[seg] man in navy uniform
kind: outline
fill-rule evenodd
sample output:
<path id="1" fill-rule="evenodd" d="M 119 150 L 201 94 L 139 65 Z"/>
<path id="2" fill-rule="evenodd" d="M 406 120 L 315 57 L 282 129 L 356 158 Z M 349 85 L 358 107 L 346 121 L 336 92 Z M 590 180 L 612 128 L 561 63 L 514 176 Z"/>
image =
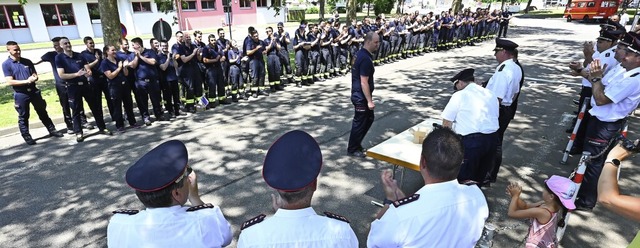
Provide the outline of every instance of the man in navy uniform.
<path id="1" fill-rule="evenodd" d="M 30 109 L 29 104 L 32 104 L 42 123 L 47 129 L 52 137 L 62 137 L 62 134 L 58 133 L 46 110 L 46 101 L 42 98 L 40 90 L 35 86 L 38 80 L 38 76 L 34 66 L 31 60 L 21 57 L 21 50 L 18 44 L 14 41 L 10 41 L 5 44 L 10 57 L 1 65 L 8 85 L 13 86 L 14 94 L 15 107 L 18 113 L 18 123 L 21 134 L 23 138 L 28 145 L 32 145 L 36 144 L 29 132 L 29 126 L 28 122 L 30 114 Z"/>
<path id="2" fill-rule="evenodd" d="M 378 49 L 380 40 L 378 35 L 374 32 L 370 32 L 365 35 L 363 46 L 354 57 L 354 61 L 352 69 L 352 79 L 351 100 L 354 106 L 354 114 L 347 152 L 348 156 L 365 157 L 364 150 L 361 143 L 372 124 L 374 120 L 374 111 L 375 105 L 373 101 L 372 94 L 374 90 L 374 80 L 373 75 L 375 70 L 372 59 L 372 54 Z"/>
<path id="3" fill-rule="evenodd" d="M 89 84 L 87 78 L 91 76 L 91 69 L 86 61 L 80 54 L 73 51 L 69 38 L 62 37 L 60 43 L 64 51 L 63 53 L 57 55 L 55 60 L 57 71 L 61 79 L 67 83 L 69 100 L 72 107 L 73 124 L 77 142 L 83 142 L 85 138 L 81 129 L 82 99 L 84 98 L 88 104 L 92 112 L 97 125 L 99 129 L 98 134 L 112 135 L 111 131 L 107 129 L 103 117 L 103 112 L 96 101 L 101 99 L 95 99 L 95 95 L 93 90 Z"/>
<path id="4" fill-rule="evenodd" d="M 272 194 L 272 206 L 276 212 L 272 217 L 265 219 L 264 213 L 242 224 L 237 246 L 240 248 L 247 247 L 358 247 L 358 241 L 347 219 L 341 216 L 324 211 L 325 216 L 318 215 L 311 205 L 313 196 L 318 186 L 318 178 L 322 165 L 322 153 L 318 144 L 308 133 L 299 130 L 295 130 L 282 135 L 269 149 L 264 160 L 262 176 L 267 185 L 276 190 L 277 196 Z"/>
<path id="5" fill-rule="evenodd" d="M 95 97 L 100 108 L 102 108 L 102 93 L 107 100 L 107 106 L 110 113 L 114 113 L 110 94 L 106 77 L 99 69 L 101 63 L 104 58 L 101 50 L 99 49 L 95 49 L 95 42 L 91 37 L 87 36 L 83 39 L 86 49 L 80 53 L 85 59 L 90 67 L 92 72 L 90 77 L 88 78 L 91 85 L 94 90 Z"/>
<path id="6" fill-rule="evenodd" d="M 188 165 L 188 152 L 183 142 L 175 140 L 170 140 L 152 149 L 127 170 L 125 177 L 127 185 L 134 189 L 137 197 L 145 206 L 146 210 L 119 210 L 112 212 L 116 214 L 110 219 L 107 230 L 107 241 L 109 247 L 221 247 L 229 245 L 233 239 L 230 225 L 222 213 L 220 208 L 211 204 L 205 204 L 201 199 L 199 194 L 196 173 Z M 185 206 L 187 199 L 194 207 Z"/>
<path id="7" fill-rule="evenodd" d="M 154 50 L 144 48 L 142 39 L 138 38 L 131 39 L 134 51 L 128 58 L 131 69 L 132 67 L 136 76 L 136 90 L 141 101 L 138 102 L 144 122 L 147 126 L 151 125 L 150 117 L 148 107 L 148 99 L 151 100 L 153 111 L 157 121 L 164 121 L 161 100 L 158 67 L 157 55 Z"/>

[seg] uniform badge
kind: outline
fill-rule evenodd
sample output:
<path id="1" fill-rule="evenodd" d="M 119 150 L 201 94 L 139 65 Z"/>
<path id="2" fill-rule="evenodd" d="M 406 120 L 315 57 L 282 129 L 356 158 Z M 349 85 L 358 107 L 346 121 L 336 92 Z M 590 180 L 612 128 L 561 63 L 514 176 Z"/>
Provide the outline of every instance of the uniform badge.
<path id="1" fill-rule="evenodd" d="M 191 207 L 186 210 L 188 212 L 196 211 L 209 208 L 214 208 L 214 205 L 210 203 L 205 204 Z"/>
<path id="2" fill-rule="evenodd" d="M 505 66 L 505 64 L 503 64 L 498 70 L 499 72 L 503 70 Z"/>
<path id="3" fill-rule="evenodd" d="M 348 223 L 350 223 L 350 221 L 344 217 L 340 215 L 335 214 L 328 212 L 324 212 L 325 216 L 329 218 L 338 220 Z"/>
<path id="4" fill-rule="evenodd" d="M 610 53 L 606 53 L 605 56 L 606 57 L 610 57 Z"/>
<path id="5" fill-rule="evenodd" d="M 138 211 L 140 210 L 133 210 L 123 209 L 119 209 L 114 211 L 111 213 L 116 214 L 121 214 L 134 215 L 140 212 Z"/>
<path id="6" fill-rule="evenodd" d="M 249 227 L 261 222 L 265 219 L 266 215 L 262 214 L 259 215 L 243 223 L 241 227 L 241 230 L 243 230 Z"/>
<path id="7" fill-rule="evenodd" d="M 396 208 L 400 206 L 405 205 L 407 204 L 415 201 L 418 200 L 420 195 L 418 194 L 414 194 L 414 195 L 401 199 L 399 199 L 393 202 L 393 204 Z"/>

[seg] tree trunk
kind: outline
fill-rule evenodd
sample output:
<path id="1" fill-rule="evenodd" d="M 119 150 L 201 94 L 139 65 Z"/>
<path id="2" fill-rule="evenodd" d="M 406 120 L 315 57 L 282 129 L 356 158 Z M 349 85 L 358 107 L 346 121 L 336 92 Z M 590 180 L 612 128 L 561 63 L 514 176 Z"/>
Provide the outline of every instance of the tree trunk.
<path id="1" fill-rule="evenodd" d="M 501 4 L 501 8 L 499 9 L 504 10 L 505 8 L 505 0 L 502 0 Z"/>
<path id="2" fill-rule="evenodd" d="M 118 46 L 117 45 L 122 35 L 120 24 L 120 21 L 118 9 L 117 0 L 100 0 L 99 3 L 99 9 L 104 42 L 105 46 L 110 45 Z"/>
<path id="3" fill-rule="evenodd" d="M 357 1 L 355 0 L 348 0 L 347 5 L 347 24 L 355 24 L 356 19 Z"/>
<path id="4" fill-rule="evenodd" d="M 452 9 L 454 13 L 459 12 L 459 11 L 461 8 L 462 4 L 462 0 L 453 0 L 451 8 Z"/>
<path id="5" fill-rule="evenodd" d="M 526 15 L 529 11 L 530 6 L 532 2 L 532 0 L 528 0 L 528 2 L 525 8 L 524 12 Z"/>
<path id="6" fill-rule="evenodd" d="M 404 1 L 405 0 L 398 0 L 397 5 L 396 14 L 401 14 L 402 12 L 402 5 Z"/>
<path id="7" fill-rule="evenodd" d="M 319 0 L 319 18 L 320 20 L 324 20 L 325 8 L 325 0 Z"/>

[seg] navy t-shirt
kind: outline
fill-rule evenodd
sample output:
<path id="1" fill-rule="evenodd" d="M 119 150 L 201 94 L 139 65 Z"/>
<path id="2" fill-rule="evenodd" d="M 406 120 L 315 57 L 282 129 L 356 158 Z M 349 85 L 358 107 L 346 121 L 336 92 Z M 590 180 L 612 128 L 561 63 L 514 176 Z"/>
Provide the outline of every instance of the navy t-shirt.
<path id="1" fill-rule="evenodd" d="M 368 76 L 368 83 L 370 91 L 370 94 L 373 94 L 374 88 L 374 80 L 373 76 L 375 71 L 373 63 L 371 54 L 365 49 L 361 48 L 356 54 L 354 63 L 352 69 L 352 90 L 351 99 L 352 103 L 365 105 L 367 104 L 367 100 L 362 90 L 360 78 L 362 76 Z"/>
<path id="2" fill-rule="evenodd" d="M 213 59 L 217 58 L 220 54 L 217 51 L 217 46 L 213 47 L 209 45 L 207 45 L 202 51 L 202 58 Z M 220 62 L 218 61 L 219 62 L 209 63 L 205 63 L 205 66 L 208 68 L 220 68 Z"/>
<path id="3" fill-rule="evenodd" d="M 15 61 L 10 57 L 2 63 L 2 67 L 5 77 L 11 76 L 16 80 L 26 80 L 35 73 L 37 74 L 35 67 L 31 60 L 25 58 L 21 58 L 17 61 Z M 37 89 L 34 83 L 28 85 L 12 86 L 15 91 L 19 91 L 21 92 L 26 91 L 30 89 L 34 91 Z"/>
<path id="4" fill-rule="evenodd" d="M 83 69 L 87 62 L 79 53 L 73 52 L 72 57 L 68 56 L 64 53 L 58 54 L 55 59 L 56 67 L 64 69 L 64 73 L 75 73 Z M 81 82 L 87 82 L 87 77 L 83 76 L 79 76 L 81 77 L 76 77 L 72 79 L 66 80 L 66 82 L 74 84 Z"/>
<path id="5" fill-rule="evenodd" d="M 251 55 L 248 55 L 251 60 L 253 60 L 264 61 L 262 52 L 265 50 L 265 44 L 260 40 L 259 40 L 256 42 L 251 39 L 250 39 L 246 48 L 247 51 L 249 51 L 253 50 L 259 46 L 263 46 L 261 48 L 256 51 Z"/>
<path id="6" fill-rule="evenodd" d="M 87 50 L 82 51 L 81 54 L 87 62 L 87 63 L 91 63 L 95 61 L 96 60 L 96 56 L 95 55 L 96 53 L 100 56 L 100 60 L 102 60 L 102 53 L 99 49 L 95 49 L 93 53 Z M 101 64 L 102 61 L 99 61 L 96 66 L 91 68 L 92 72 L 92 77 L 101 76 L 99 75 L 103 74 L 101 70 L 98 68 L 102 65 Z"/>
<path id="7" fill-rule="evenodd" d="M 58 74 L 56 65 L 55 64 L 55 57 L 56 57 L 58 53 L 55 51 L 50 51 L 41 56 L 41 60 L 47 62 L 51 64 L 52 70 L 56 84 L 60 84 L 63 82 L 60 78 Z"/>
<path id="8" fill-rule="evenodd" d="M 116 64 L 113 63 L 107 59 L 102 60 L 98 68 L 100 72 L 104 74 L 105 71 L 109 71 L 113 72 L 117 70 L 118 68 L 117 62 L 121 61 L 123 61 L 116 58 Z M 124 69 L 118 73 L 116 77 L 112 79 L 107 79 L 109 78 L 105 77 L 109 83 L 120 83 L 125 82 L 126 78 L 124 74 Z"/>
<path id="9" fill-rule="evenodd" d="M 138 65 L 135 70 L 136 75 L 137 79 L 158 79 L 157 69 L 155 65 L 148 64 L 141 59 L 138 59 Z M 157 55 L 154 50 L 148 49 L 144 49 L 140 56 L 151 59 L 155 59 L 157 64 Z M 135 57 L 135 53 L 131 53 L 129 56 L 129 61 L 133 61 Z"/>
<path id="10" fill-rule="evenodd" d="M 235 65 L 240 65 L 240 63 L 241 51 L 232 49 L 230 49 L 227 53 L 228 61 L 231 61 L 232 59 L 236 59 Z"/>
<path id="11" fill-rule="evenodd" d="M 169 62 L 167 67 L 166 70 L 162 71 L 161 69 L 160 74 L 161 75 L 168 81 L 176 81 L 179 79 L 178 78 L 175 67 L 174 66 L 175 60 Z M 163 64 L 170 58 L 166 55 L 168 54 L 166 54 L 162 53 L 158 54 L 158 60 L 159 64 Z"/>

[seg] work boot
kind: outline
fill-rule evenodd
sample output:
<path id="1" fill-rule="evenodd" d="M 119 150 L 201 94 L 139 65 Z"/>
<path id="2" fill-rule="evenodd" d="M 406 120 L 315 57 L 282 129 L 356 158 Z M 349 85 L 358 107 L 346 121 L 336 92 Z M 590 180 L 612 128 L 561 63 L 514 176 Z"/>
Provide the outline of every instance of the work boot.
<path id="1" fill-rule="evenodd" d="M 48 129 L 49 133 L 51 137 L 63 137 L 63 134 L 59 133 L 55 128 L 51 129 Z"/>
<path id="2" fill-rule="evenodd" d="M 87 122 L 83 123 L 82 126 L 83 128 L 91 130 L 95 128 L 93 125 Z"/>
<path id="3" fill-rule="evenodd" d="M 97 132 L 99 134 L 109 135 L 113 135 L 112 131 L 109 130 L 105 128 L 106 129 L 102 129 Z"/>
<path id="4" fill-rule="evenodd" d="M 79 143 L 84 141 L 84 137 L 82 133 L 78 133 L 80 134 L 76 134 L 76 141 Z"/>
<path id="5" fill-rule="evenodd" d="M 25 134 L 21 136 L 23 137 L 23 138 L 28 145 L 33 145 L 37 144 L 35 140 L 34 141 L 30 134 Z"/>

